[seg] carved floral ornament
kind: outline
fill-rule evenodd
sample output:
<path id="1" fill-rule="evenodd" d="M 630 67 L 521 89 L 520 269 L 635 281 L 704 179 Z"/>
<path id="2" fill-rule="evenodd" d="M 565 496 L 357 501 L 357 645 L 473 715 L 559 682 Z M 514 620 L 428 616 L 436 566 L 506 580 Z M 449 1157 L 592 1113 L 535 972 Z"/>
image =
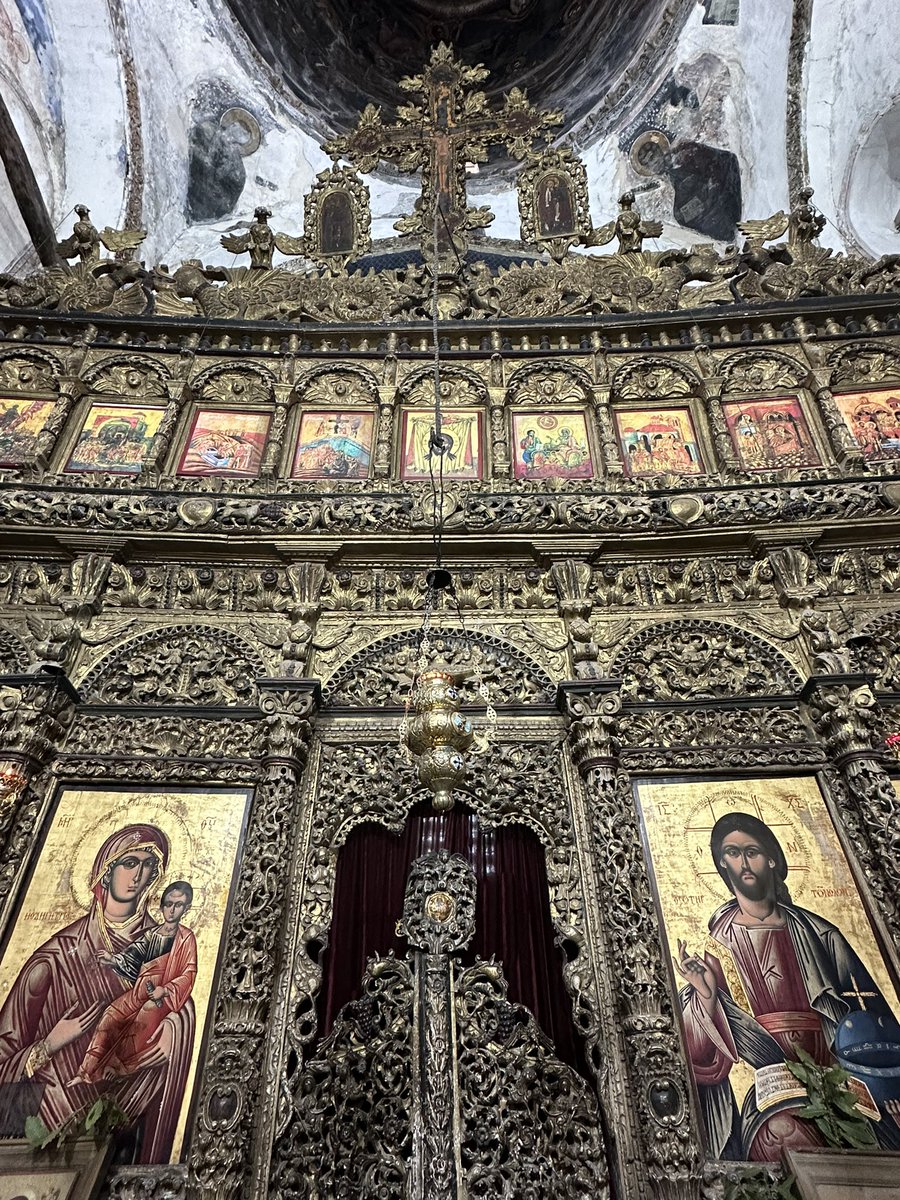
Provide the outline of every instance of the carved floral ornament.
<path id="1" fill-rule="evenodd" d="M 608 673 L 622 679 L 622 696 L 631 700 L 697 700 L 729 697 L 797 694 L 802 684 L 800 675 L 776 648 L 755 635 L 728 624 L 708 620 L 675 622 L 651 626 L 625 642 L 616 653 Z"/>
<path id="2" fill-rule="evenodd" d="M 59 359 L 45 352 L 30 350 L 26 352 L 17 351 L 3 355 L 0 359 L 0 390 L 35 392 L 52 392 L 58 390 L 58 380 L 64 369 Z"/>
<path id="3" fill-rule="evenodd" d="M 611 391 L 612 398 L 626 400 L 644 400 L 677 398 L 703 395 L 703 385 L 701 379 L 691 371 L 671 360 L 651 358 L 629 364 L 616 371 L 612 378 Z"/>
<path id="4" fill-rule="evenodd" d="M 883 691 L 900 692 L 900 612 L 889 612 L 866 624 L 850 641 L 853 668 L 875 676 L 874 688 Z"/>
<path id="5" fill-rule="evenodd" d="M 530 403 L 541 406 L 562 405 L 574 403 L 582 405 L 590 401 L 592 394 L 590 378 L 586 372 L 573 364 L 555 365 L 536 363 L 521 368 L 514 372 L 508 383 L 507 394 L 511 404 Z"/>
<path id="6" fill-rule="evenodd" d="M 416 630 L 409 629 L 388 636 L 353 654 L 323 683 L 323 701 L 326 706 L 380 707 L 394 703 L 408 688 L 415 674 L 418 655 Z M 543 669 L 523 652 L 504 639 L 481 631 L 472 633 L 468 641 L 462 631 L 443 631 L 433 642 L 435 651 L 444 654 L 457 664 L 465 663 L 467 647 L 471 649 L 471 665 L 478 668 L 490 691 L 495 704 L 553 703 L 556 686 Z M 465 702 L 478 703 L 474 690 L 464 683 L 461 689 Z"/>
<path id="7" fill-rule="evenodd" d="M 192 392 L 203 400 L 221 402 L 226 401 L 255 404 L 265 404 L 271 401 L 275 379 L 269 371 L 259 366 L 254 366 L 253 370 L 244 367 L 233 369 L 213 368 L 195 377 L 191 382 Z"/>
<path id="8" fill-rule="evenodd" d="M 147 355 L 129 354 L 104 359 L 85 372 L 82 378 L 87 390 L 95 393 L 128 397 L 164 397 L 167 393 L 166 384 L 172 376 L 162 360 Z"/>
<path id="9" fill-rule="evenodd" d="M 832 367 L 831 381 L 833 386 L 853 384 L 878 383 L 893 380 L 900 380 L 900 351 L 895 347 L 880 343 L 858 343 L 835 350 L 828 356 L 828 364 Z"/>
<path id="10" fill-rule="evenodd" d="M 736 355 L 725 359 L 718 366 L 723 379 L 723 393 L 746 393 L 750 394 L 775 390 L 794 390 L 805 385 L 809 375 L 808 368 L 790 356 L 776 353 L 754 352 Z"/>
<path id="11" fill-rule="evenodd" d="M 94 703 L 248 705 L 256 700 L 255 681 L 268 673 L 261 655 L 241 637 L 227 630 L 201 625 L 171 625 L 157 627 L 124 642 L 101 659 L 77 686 L 85 701 Z"/>

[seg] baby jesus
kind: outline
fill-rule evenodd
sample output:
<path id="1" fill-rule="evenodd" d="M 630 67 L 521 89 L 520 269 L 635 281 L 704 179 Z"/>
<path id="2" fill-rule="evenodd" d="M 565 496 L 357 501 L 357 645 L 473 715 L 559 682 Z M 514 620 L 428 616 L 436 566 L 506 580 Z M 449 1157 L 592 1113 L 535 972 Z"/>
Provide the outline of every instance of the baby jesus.
<path id="1" fill-rule="evenodd" d="M 197 953 L 194 933 L 179 923 L 193 901 L 193 887 L 183 880 L 168 884 L 162 895 L 160 905 L 163 921 L 145 932 L 118 954 L 97 954 L 99 962 L 133 985 L 130 990 L 109 1004 L 99 1022 L 79 1068 L 69 1085 L 90 1083 L 125 1075 L 162 1061 L 167 1057 L 163 1037 L 157 1034 L 167 1015 L 181 1008 L 191 993 L 197 972 Z"/>

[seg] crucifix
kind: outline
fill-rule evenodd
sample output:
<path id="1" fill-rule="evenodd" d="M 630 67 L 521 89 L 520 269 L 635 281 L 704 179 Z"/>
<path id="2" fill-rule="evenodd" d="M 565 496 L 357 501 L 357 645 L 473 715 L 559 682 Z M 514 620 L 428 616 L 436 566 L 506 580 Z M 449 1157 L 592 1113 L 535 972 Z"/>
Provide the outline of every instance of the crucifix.
<path id="1" fill-rule="evenodd" d="M 455 59 L 452 48 L 442 42 L 432 53 L 430 61 L 422 74 L 401 79 L 399 87 L 419 101 L 399 106 L 395 123 L 384 125 L 379 108 L 368 104 L 353 132 L 330 140 L 323 148 L 332 156 L 346 158 L 364 173 L 373 171 L 380 160 L 391 161 L 403 172 L 422 171 L 422 192 L 413 213 L 394 224 L 399 233 L 419 236 L 425 258 L 431 259 L 436 240 L 439 260 L 463 256 L 469 231 L 487 226 L 495 216 L 488 207 L 468 208 L 466 189 L 466 163 L 487 161 L 489 146 L 504 144 L 512 157 L 521 161 L 530 151 L 535 139 L 547 140 L 549 130 L 563 122 L 561 112 L 534 109 L 521 89 L 512 88 L 498 111 L 490 111 L 486 94 L 471 87 L 484 81 L 490 73 L 482 66 L 468 67 Z"/>
<path id="2" fill-rule="evenodd" d="M 874 998 L 878 996 L 878 992 L 868 991 L 861 991 L 857 982 L 852 972 L 850 976 L 852 985 L 852 989 L 848 991 L 841 993 L 842 997 L 851 998 L 856 999 L 859 1004 L 862 1011 L 867 1011 L 865 1002 L 865 998 Z"/>

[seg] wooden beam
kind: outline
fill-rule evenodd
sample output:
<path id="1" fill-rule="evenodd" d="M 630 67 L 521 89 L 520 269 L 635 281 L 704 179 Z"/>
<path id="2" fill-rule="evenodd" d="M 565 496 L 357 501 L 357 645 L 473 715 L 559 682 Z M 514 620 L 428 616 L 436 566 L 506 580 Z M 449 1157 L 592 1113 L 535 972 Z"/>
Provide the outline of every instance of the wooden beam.
<path id="1" fill-rule="evenodd" d="M 46 267 L 59 266 L 56 233 L 24 146 L 15 127 L 3 96 L 0 92 L 0 153 L 14 197 L 41 263 Z"/>

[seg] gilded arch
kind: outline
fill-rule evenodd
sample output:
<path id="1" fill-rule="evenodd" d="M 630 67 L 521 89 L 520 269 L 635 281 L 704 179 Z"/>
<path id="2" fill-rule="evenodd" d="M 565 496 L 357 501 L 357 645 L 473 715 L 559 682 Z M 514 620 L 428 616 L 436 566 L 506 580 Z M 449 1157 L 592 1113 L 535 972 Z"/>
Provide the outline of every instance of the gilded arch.
<path id="1" fill-rule="evenodd" d="M 782 652 L 769 642 L 734 625 L 712 620 L 689 620 L 652 624 L 624 642 L 611 662 L 610 675 L 622 678 L 622 698 L 633 701 L 699 701 L 732 697 L 795 694 L 802 686 L 801 677 Z"/>

